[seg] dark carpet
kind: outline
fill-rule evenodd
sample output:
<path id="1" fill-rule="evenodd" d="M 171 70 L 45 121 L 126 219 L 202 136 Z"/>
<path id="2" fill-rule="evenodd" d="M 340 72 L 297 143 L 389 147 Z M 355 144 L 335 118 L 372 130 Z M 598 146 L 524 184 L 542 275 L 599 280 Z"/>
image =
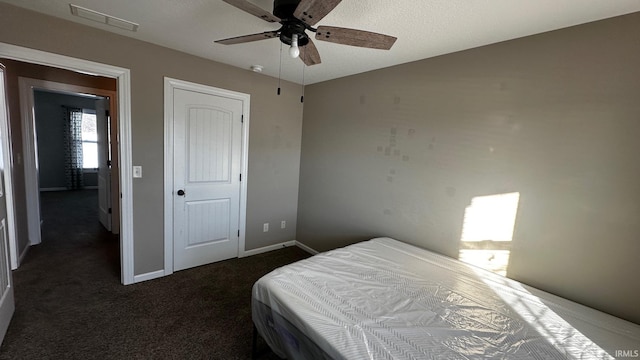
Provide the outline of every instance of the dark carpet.
<path id="1" fill-rule="evenodd" d="M 307 253 L 297 248 L 287 248 L 246 258 L 229 260 L 178 272 L 167 277 L 127 286 L 119 284 L 119 239 L 102 228 L 97 219 L 97 192 L 89 190 L 41 193 L 43 243 L 30 249 L 21 267 L 13 272 L 16 301 L 16 311 L 0 350 L 0 359 L 250 359 L 252 327 L 250 301 L 252 284 L 261 276 L 278 267 L 308 257 Z M 260 359 L 278 359 L 268 349 Z M 261 341 L 258 346 L 263 349 L 267 346 Z"/>

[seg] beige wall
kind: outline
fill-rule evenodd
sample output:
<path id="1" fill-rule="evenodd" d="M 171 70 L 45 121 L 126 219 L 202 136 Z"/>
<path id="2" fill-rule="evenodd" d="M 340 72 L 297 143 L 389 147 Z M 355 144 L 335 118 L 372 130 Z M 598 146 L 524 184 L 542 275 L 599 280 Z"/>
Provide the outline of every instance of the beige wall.
<path id="1" fill-rule="evenodd" d="M 640 323 L 640 282 L 636 280 L 640 270 L 640 160 L 640 100 L 640 12 L 630 15 L 461 52 L 309 86 L 305 99 L 297 239 L 312 248 L 325 250 L 376 236 L 391 236 L 457 258 L 465 208 L 475 196 L 515 192 L 521 192 L 508 276 L 529 284 Z"/>
<path id="2" fill-rule="evenodd" d="M 0 3 L 0 42 L 8 43 L 131 69 L 132 103 L 132 158 L 134 164 L 143 166 L 144 178 L 133 180 L 134 271 L 136 275 L 163 269 L 163 80 L 165 76 L 250 94 L 251 100 L 246 248 L 248 250 L 295 239 L 302 114 L 302 106 L 299 100 L 300 86 L 283 81 L 281 97 L 276 94 L 277 80 L 272 78 L 117 35 Z M 269 233 L 262 233 L 262 224 L 266 222 L 277 223 L 285 219 L 289 225 L 284 231 L 272 225 Z"/>

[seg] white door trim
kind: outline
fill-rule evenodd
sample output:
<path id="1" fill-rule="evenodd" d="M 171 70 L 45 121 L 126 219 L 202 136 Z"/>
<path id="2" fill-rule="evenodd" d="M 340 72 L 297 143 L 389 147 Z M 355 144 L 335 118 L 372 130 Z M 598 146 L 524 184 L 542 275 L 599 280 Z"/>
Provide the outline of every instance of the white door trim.
<path id="1" fill-rule="evenodd" d="M 83 73 L 113 78 L 117 79 L 118 107 L 118 121 L 120 173 L 120 189 L 121 229 L 120 238 L 121 260 L 121 281 L 124 285 L 134 283 L 133 215 L 132 164 L 131 131 L 131 98 L 130 69 L 84 60 L 0 42 L 0 57 L 36 64 L 60 68 Z M 16 241 L 9 243 L 16 247 Z"/>
<path id="2" fill-rule="evenodd" d="M 250 99 L 250 95 L 233 91 L 213 87 L 165 77 L 164 82 L 164 176 L 164 244 L 165 263 L 164 276 L 173 274 L 173 206 L 174 176 L 173 153 L 173 137 L 174 129 L 172 116 L 173 112 L 173 89 L 180 89 L 234 99 L 242 101 L 243 107 L 242 145 L 241 166 L 242 180 L 240 184 L 240 212 L 239 221 L 240 233 L 238 247 L 238 257 L 245 257 L 246 210 L 248 167 L 248 159 Z"/>
<path id="3" fill-rule="evenodd" d="M 37 160 L 37 147 L 35 143 L 35 132 L 33 92 L 27 86 L 22 79 L 19 79 L 19 94 L 22 119 L 21 126 L 23 148 L 22 149 L 22 159 L 25 172 L 25 190 L 27 214 L 27 233 L 30 246 L 41 243 L 40 213 L 39 190 L 38 167 Z M 19 260 L 16 265 L 19 266 Z"/>
<path id="4" fill-rule="evenodd" d="M 4 178 L 0 181 L 4 181 L 5 189 L 5 195 L 7 218 L 7 227 L 8 236 L 7 241 L 9 245 L 9 249 L 11 269 L 14 270 L 18 267 L 19 256 L 16 245 L 17 239 L 15 217 L 15 209 L 13 183 L 13 163 L 11 145 L 11 135 L 9 120 L 7 116 L 8 111 L 4 111 L 0 116 L 0 131 L 1 137 L 4 168 Z M 6 76 L 3 76 L 2 90 L 4 98 L 0 100 L 6 102 L 6 94 L 4 94 L 4 89 L 6 85 Z M 8 109 L 8 104 L 4 104 L 6 105 Z"/>

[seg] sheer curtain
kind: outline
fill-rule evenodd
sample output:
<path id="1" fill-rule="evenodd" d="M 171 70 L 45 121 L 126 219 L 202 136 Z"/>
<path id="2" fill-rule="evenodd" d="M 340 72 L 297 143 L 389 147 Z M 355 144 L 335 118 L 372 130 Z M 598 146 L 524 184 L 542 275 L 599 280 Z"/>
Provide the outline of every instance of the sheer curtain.
<path id="1" fill-rule="evenodd" d="M 83 187 L 83 154 L 82 131 L 82 109 L 63 107 L 63 120 L 65 124 L 64 130 L 65 154 L 65 169 L 66 185 L 69 190 L 80 189 Z"/>

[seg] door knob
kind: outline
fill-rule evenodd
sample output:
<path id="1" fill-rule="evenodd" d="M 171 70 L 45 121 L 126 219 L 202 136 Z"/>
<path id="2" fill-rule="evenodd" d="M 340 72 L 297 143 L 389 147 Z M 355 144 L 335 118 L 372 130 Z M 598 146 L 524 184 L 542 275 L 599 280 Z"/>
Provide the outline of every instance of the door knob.
<path id="1" fill-rule="evenodd" d="M 183 196 L 185 195 L 185 191 L 181 189 L 177 191 L 177 195 L 179 196 Z"/>

